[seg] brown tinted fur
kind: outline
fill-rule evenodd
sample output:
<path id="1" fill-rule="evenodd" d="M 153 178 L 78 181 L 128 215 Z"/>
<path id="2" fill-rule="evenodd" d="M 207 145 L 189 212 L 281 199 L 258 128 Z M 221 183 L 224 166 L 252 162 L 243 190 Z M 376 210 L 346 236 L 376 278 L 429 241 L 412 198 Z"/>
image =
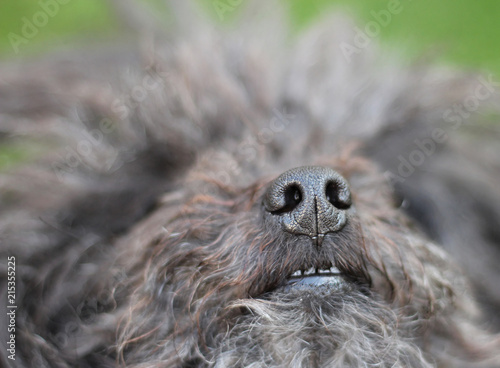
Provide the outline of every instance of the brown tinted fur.
<path id="1" fill-rule="evenodd" d="M 82 65 L 78 53 L 17 67 L 3 66 L 0 87 L 3 138 L 31 142 L 34 137 L 44 154 L 33 163 L 2 173 L 0 222 L 3 258 L 16 256 L 16 361 L 4 347 L 0 354 L 4 364 L 19 367 L 363 367 L 500 366 L 500 344 L 495 325 L 499 303 L 498 280 L 500 202 L 497 128 L 482 124 L 480 114 L 470 114 L 477 125 L 449 126 L 444 118 L 452 105 L 461 104 L 481 86 L 481 79 L 437 70 L 379 65 L 371 48 L 346 59 L 338 46 L 352 38 L 353 26 L 341 17 L 329 18 L 301 36 L 294 45 L 286 48 L 280 11 L 259 8 L 269 19 L 253 16 L 250 8 L 242 17 L 240 31 L 217 33 L 199 19 L 193 23 L 205 31 L 172 33 L 169 43 L 161 41 L 143 66 L 134 53 L 99 50 Z M 354 202 L 344 229 L 328 235 L 318 250 L 307 237 L 288 234 L 266 216 L 262 201 L 270 182 L 287 169 L 304 165 L 333 167 L 349 181 Z M 331 263 L 338 267 L 346 281 L 340 288 L 279 288 L 295 270 Z M 406 159 L 439 128 L 448 135 L 409 177 L 398 175 L 399 155 Z M 480 103 L 484 112 L 498 111 L 498 96 L 494 93 Z M 0 341 L 8 342 L 6 320 L 1 320 Z M 6 269 L 2 270 L 2 294 L 6 294 Z"/>

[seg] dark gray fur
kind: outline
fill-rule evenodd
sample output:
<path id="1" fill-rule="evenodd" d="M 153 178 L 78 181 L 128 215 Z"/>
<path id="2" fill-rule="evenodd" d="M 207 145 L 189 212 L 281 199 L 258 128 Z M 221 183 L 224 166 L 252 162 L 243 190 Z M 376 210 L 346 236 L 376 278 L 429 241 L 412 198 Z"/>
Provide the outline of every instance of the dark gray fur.
<path id="1" fill-rule="evenodd" d="M 395 60 L 382 59 L 372 45 L 347 60 L 340 50 L 342 42 L 352 42 L 354 26 L 344 17 L 332 14 L 290 42 L 281 10 L 263 2 L 243 9 L 237 29 L 220 31 L 177 1 L 178 26 L 166 31 L 148 23 L 147 32 L 156 45 L 154 49 L 136 47 L 75 51 L 35 61 L 4 65 L 0 69 L 0 128 L 2 141 L 36 146 L 43 155 L 0 174 L 1 307 L 0 328 L 0 359 L 6 367 L 38 367 L 499 367 L 500 249 L 500 178 L 498 121 L 488 121 L 487 116 L 497 117 L 500 108 L 496 80 L 485 86 L 483 77 L 416 65 L 402 69 Z M 286 170 L 305 165 L 331 167 L 348 180 L 353 199 L 347 223 L 341 230 L 327 235 L 319 251 L 307 236 L 289 233 L 265 215 L 264 199 L 270 183 Z M 282 283 L 294 270 L 333 261 L 347 281 L 337 288 L 285 288 Z M 6 257 L 16 256 L 16 361 L 8 360 L 6 309 Z M 407 178 L 400 175 L 397 167 L 434 134 L 437 128 L 448 134 Z M 482 94 L 479 109 L 460 121 L 448 111 L 474 95 L 480 87 Z M 115 2 L 133 30 L 142 27 L 145 20 L 123 2 Z"/>

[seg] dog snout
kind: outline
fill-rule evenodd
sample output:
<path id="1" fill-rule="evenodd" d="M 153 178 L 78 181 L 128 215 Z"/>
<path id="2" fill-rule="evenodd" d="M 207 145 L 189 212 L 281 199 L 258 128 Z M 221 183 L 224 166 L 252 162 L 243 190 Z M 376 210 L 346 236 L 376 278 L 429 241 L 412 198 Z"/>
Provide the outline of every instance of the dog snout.
<path id="1" fill-rule="evenodd" d="M 306 235 L 312 238 L 317 245 L 321 245 L 325 234 L 340 231 L 347 223 L 347 211 L 351 206 L 351 193 L 347 180 L 334 170 L 329 168 L 317 166 L 305 166 L 292 169 L 282 174 L 271 183 L 264 200 L 264 207 L 267 212 L 275 217 L 285 231 L 297 235 Z"/>

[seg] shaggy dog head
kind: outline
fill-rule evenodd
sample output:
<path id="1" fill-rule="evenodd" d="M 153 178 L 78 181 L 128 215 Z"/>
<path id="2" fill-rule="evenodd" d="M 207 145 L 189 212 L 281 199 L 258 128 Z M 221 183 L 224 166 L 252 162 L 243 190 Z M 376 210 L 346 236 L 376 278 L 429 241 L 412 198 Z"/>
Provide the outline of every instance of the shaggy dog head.
<path id="1" fill-rule="evenodd" d="M 430 331 L 429 325 L 446 336 L 446 344 L 457 344 L 471 353 L 474 348 L 462 343 L 460 314 L 471 312 L 462 277 L 443 252 L 419 233 L 400 211 L 389 188 L 368 162 L 349 154 L 348 161 L 331 161 L 328 166 L 307 166 L 289 170 L 273 179 L 261 178 L 242 188 L 225 185 L 212 179 L 219 169 L 197 167 L 177 194 L 166 197 L 163 206 L 143 228 L 137 230 L 137 247 L 126 255 L 133 279 L 126 280 L 131 296 L 131 308 L 122 327 L 120 351 L 128 362 L 140 362 L 155 356 L 160 364 L 213 364 L 217 366 L 361 366 L 365 364 L 380 364 L 384 366 L 430 366 L 418 347 Z M 162 229 L 158 235 L 150 235 L 151 224 Z"/>
<path id="2" fill-rule="evenodd" d="M 498 143 L 493 132 L 478 129 L 475 137 L 459 124 L 446 125 L 450 111 L 479 90 L 493 104 L 499 100 L 486 80 L 414 67 L 402 70 L 391 61 L 380 62 L 371 46 L 347 57 L 340 46 L 356 37 L 355 27 L 343 17 L 330 17 L 291 42 L 283 31 L 283 14 L 268 2 L 252 2 L 242 14 L 238 32 L 218 32 L 185 9 L 191 2 L 172 2 L 180 30 L 152 29 L 151 16 L 137 16 L 136 2 L 113 1 L 133 27 L 142 24 L 158 42 L 157 49 L 87 52 L 35 63 L 36 67 L 0 68 L 0 104 L 2 137 L 41 143 L 42 153 L 32 164 L 1 176 L 1 257 L 16 256 L 17 357 L 14 363 L 0 350 L 1 362 L 19 367 L 336 367 L 481 367 L 500 366 L 498 336 L 486 331 L 471 290 L 494 312 L 487 315 L 493 322 L 500 304 L 498 254 L 500 210 Z M 186 29 L 187 18 L 202 31 Z M 445 140 L 455 132 L 459 144 Z M 462 274 L 472 275 L 472 289 Z M 147 65 L 136 58 L 142 51 Z"/>

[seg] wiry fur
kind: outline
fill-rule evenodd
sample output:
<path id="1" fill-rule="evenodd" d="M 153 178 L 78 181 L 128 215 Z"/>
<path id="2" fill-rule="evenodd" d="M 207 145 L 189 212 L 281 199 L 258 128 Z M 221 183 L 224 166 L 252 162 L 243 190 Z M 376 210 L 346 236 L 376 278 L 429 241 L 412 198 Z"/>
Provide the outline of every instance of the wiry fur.
<path id="1" fill-rule="evenodd" d="M 293 41 L 286 39 L 279 11 L 264 9 L 258 18 L 248 8 L 237 31 L 220 32 L 198 19 L 194 24 L 204 32 L 183 29 L 166 35 L 156 30 L 157 50 L 145 52 L 144 64 L 136 57 L 140 52 L 100 51 L 84 58 L 63 56 L 15 67 L 7 65 L 0 70 L 0 102 L 2 139 L 36 144 L 44 154 L 36 162 L 2 173 L 0 223 L 3 259 L 16 256 L 17 360 L 8 360 L 5 347 L 0 353 L 3 363 L 16 367 L 443 367 L 500 366 L 498 327 L 499 290 L 500 192 L 496 125 L 481 125 L 482 113 L 470 114 L 479 123 L 452 130 L 443 120 L 443 113 L 475 92 L 478 77 L 416 66 L 403 70 L 393 62 L 382 61 L 370 47 L 347 61 L 338 46 L 352 38 L 352 25 L 340 16 L 327 18 Z M 350 182 L 354 205 L 346 228 L 328 236 L 320 250 L 311 246 L 310 239 L 286 233 L 265 215 L 262 201 L 269 183 L 284 170 L 307 164 L 333 167 Z M 398 156 L 410 153 L 415 139 L 427 138 L 438 126 L 451 136 L 409 177 L 391 184 L 386 173 L 397 173 Z M 296 269 L 332 262 L 348 281 L 339 288 L 280 288 L 281 283 Z M 482 111 L 498 111 L 498 95 L 492 94 L 481 106 Z M 6 321 L 2 319 L 0 333 L 2 344 L 8 341 Z M 2 300 L 6 300 L 6 268 L 2 268 Z M 89 154 L 78 154 L 84 141 L 92 144 Z M 138 99 L 138 86 L 147 93 Z"/>

